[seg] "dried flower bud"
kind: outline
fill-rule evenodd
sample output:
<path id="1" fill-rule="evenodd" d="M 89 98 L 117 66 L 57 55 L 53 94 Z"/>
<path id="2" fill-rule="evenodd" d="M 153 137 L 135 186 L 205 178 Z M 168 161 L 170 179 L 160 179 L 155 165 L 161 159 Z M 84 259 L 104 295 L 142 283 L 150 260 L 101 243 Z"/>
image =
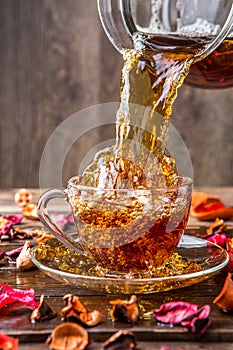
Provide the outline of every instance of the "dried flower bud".
<path id="1" fill-rule="evenodd" d="M 123 300 L 119 299 L 111 301 L 110 302 L 113 306 L 112 311 L 111 309 L 110 313 L 111 316 L 114 321 L 126 322 L 130 322 L 132 323 L 136 322 L 139 316 L 139 311 L 137 303 L 137 299 L 136 295 L 132 295 L 129 300 Z"/>
<path id="2" fill-rule="evenodd" d="M 19 206 L 24 207 L 24 206 L 32 201 L 32 195 L 30 191 L 26 189 L 20 189 L 15 195 L 15 203 Z"/>
<path id="3" fill-rule="evenodd" d="M 111 336 L 107 341 L 105 341 L 101 349 L 102 350 L 130 350 L 135 349 L 136 345 L 136 342 L 134 334 L 132 332 L 124 330 L 121 330 Z"/>
<path id="4" fill-rule="evenodd" d="M 76 324 L 77 323 L 68 322 L 70 323 L 63 323 L 57 326 L 53 331 L 49 337 L 47 338 L 46 343 L 49 347 L 50 349 L 59 350 L 63 349 L 66 350 L 83 350 L 87 347 L 88 343 L 88 334 L 86 330 L 81 326 Z"/>
<path id="5" fill-rule="evenodd" d="M 41 295 L 39 304 L 37 308 L 33 310 L 30 317 L 31 323 L 34 323 L 43 321 L 54 318 L 57 316 L 57 313 L 52 310 L 44 300 L 44 295 Z"/>
<path id="6" fill-rule="evenodd" d="M 30 252 L 31 243 L 28 241 L 26 241 L 19 255 L 16 260 L 16 265 L 18 269 L 26 271 L 31 269 L 34 268 L 35 268 L 35 266 L 33 262 L 31 257 Z"/>

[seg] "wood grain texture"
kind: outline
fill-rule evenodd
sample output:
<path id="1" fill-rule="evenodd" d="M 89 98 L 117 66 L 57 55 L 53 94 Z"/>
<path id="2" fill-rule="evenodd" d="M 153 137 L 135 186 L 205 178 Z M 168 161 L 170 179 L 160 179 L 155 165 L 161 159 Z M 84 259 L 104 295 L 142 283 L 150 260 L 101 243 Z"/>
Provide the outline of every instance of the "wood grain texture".
<path id="1" fill-rule="evenodd" d="M 50 136 L 57 127 L 72 114 L 86 107 L 101 103 L 119 100 L 119 89 L 122 60 L 120 55 L 109 42 L 101 26 L 97 12 L 96 0 L 74 0 L 0 0 L 0 74 L 1 78 L 0 93 L 0 187 L 37 187 L 39 183 L 39 166 L 43 150 Z M 178 98 L 174 106 L 173 123 L 185 141 L 190 152 L 194 169 L 195 185 L 232 185 L 233 181 L 232 98 L 232 89 L 221 91 L 199 90 L 185 86 L 180 89 Z M 96 142 L 100 142 L 108 136 L 109 130 L 97 129 L 82 142 L 74 145 L 65 164 L 64 175 L 65 180 L 74 174 L 73 164 L 79 154 L 83 155 Z"/>
<path id="2" fill-rule="evenodd" d="M 37 269 L 29 271 L 19 271 L 13 264 L 5 263 L 0 260 L 0 283 L 5 282 L 9 284 L 14 288 L 24 289 L 28 287 L 35 289 L 37 301 L 41 294 L 45 294 L 45 300 L 58 314 L 57 318 L 38 323 L 32 325 L 29 321 L 30 310 L 24 309 L 13 314 L 15 316 L 0 314 L 1 332 L 19 338 L 19 349 L 26 350 L 44 350 L 48 349 L 44 342 L 55 327 L 61 323 L 60 314 L 61 310 L 64 306 L 63 295 L 70 293 L 78 295 L 85 304 L 88 310 L 99 309 L 104 314 L 101 323 L 95 327 L 88 328 L 90 343 L 89 350 L 100 350 L 103 342 L 111 335 L 121 329 L 127 329 L 135 333 L 137 341 L 137 350 L 161 350 L 161 346 L 168 346 L 172 350 L 216 350 L 220 349 L 231 350 L 233 338 L 233 323 L 232 314 L 223 313 L 212 302 L 223 286 L 226 275 L 221 272 L 201 283 L 180 289 L 145 295 L 138 295 L 138 303 L 140 304 L 141 316 L 136 324 L 127 324 L 119 322 L 112 322 L 110 315 L 110 301 L 117 298 L 127 298 L 127 296 L 105 294 L 82 289 L 56 281 L 46 275 L 41 271 Z M 182 327 L 163 326 L 156 323 L 151 312 L 154 308 L 158 308 L 162 303 L 181 300 L 201 305 L 208 304 L 212 307 L 210 317 L 212 324 L 205 334 L 201 337 L 185 332 Z M 15 189 L 5 190 L 0 190 L 0 213 L 19 213 L 19 209 L 14 202 Z M 204 188 L 199 189 L 206 192 L 219 194 L 223 201 L 232 204 L 233 188 Z M 0 242 L 0 251 L 8 251 L 22 245 L 23 241 L 15 239 L 11 242 L 7 240 Z M 20 228 L 28 228 L 32 230 L 41 225 L 40 222 L 24 219 Z M 193 220 L 188 229 L 199 231 L 210 223 Z M 34 201 L 39 197 L 40 191 L 33 189 Z M 228 221 L 227 225 L 231 230 L 231 237 L 233 233 L 232 221 Z"/>

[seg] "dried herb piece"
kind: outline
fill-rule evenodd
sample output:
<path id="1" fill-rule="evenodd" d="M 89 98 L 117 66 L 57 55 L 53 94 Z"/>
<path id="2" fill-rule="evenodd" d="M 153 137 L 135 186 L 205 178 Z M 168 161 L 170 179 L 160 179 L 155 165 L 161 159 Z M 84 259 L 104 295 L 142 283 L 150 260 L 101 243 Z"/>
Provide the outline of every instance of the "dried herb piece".
<path id="1" fill-rule="evenodd" d="M 217 305 L 218 307 L 224 311 L 232 312 L 233 310 L 233 283 L 230 272 L 228 272 L 227 276 L 224 283 L 223 287 L 221 291 L 218 295 L 214 300 L 213 303 Z"/>
<path id="2" fill-rule="evenodd" d="M 208 318 L 210 311 L 210 305 L 205 305 L 200 308 L 197 304 L 193 304 L 188 302 L 178 301 L 173 302 L 169 302 L 161 305 L 159 309 L 154 309 L 154 316 L 156 320 L 162 323 L 167 323 L 173 325 L 180 325 L 184 327 L 185 331 L 188 331 L 200 334 L 203 334 L 210 325 L 210 322 Z"/>
<path id="3" fill-rule="evenodd" d="M 30 317 L 31 323 L 41 322 L 46 320 L 55 318 L 57 315 L 57 313 L 53 311 L 49 305 L 44 301 L 44 295 L 41 295 L 39 304 L 32 312 Z"/>
<path id="4" fill-rule="evenodd" d="M 63 297 L 63 299 L 66 305 L 61 311 L 61 317 L 65 320 L 77 322 L 87 326 L 95 326 L 101 321 L 102 317 L 102 313 L 98 310 L 94 310 L 90 312 L 89 313 L 86 307 L 81 301 L 79 297 L 71 294 L 68 294 Z"/>
<path id="5" fill-rule="evenodd" d="M 50 349 L 59 350 L 83 350 L 87 347 L 88 343 L 88 334 L 86 330 L 81 326 L 75 323 L 69 322 L 65 323 L 63 323 L 57 326 L 53 331 L 49 337 L 47 338 L 46 343 L 49 347 Z"/>
<path id="6" fill-rule="evenodd" d="M 110 301 L 110 304 L 114 306 L 113 307 L 110 312 L 111 318 L 115 321 L 125 322 L 129 322 L 133 323 L 136 322 L 139 316 L 139 311 L 137 303 L 137 299 L 136 295 L 132 295 L 129 300 L 124 300 L 118 299 Z"/>
<path id="7" fill-rule="evenodd" d="M 0 333 L 0 349 L 3 350 L 18 350 L 18 346 L 19 340 L 16 338 L 11 337 L 5 334 Z"/>
<path id="8" fill-rule="evenodd" d="M 4 311 L 5 313 L 9 312 L 9 310 L 15 309 L 22 305 L 27 307 L 33 309 L 38 306 L 38 302 L 35 301 L 35 293 L 34 289 L 21 290 L 13 288 L 6 283 L 4 284 L 0 284 L 0 312 Z M 10 305 L 10 309 L 7 309 L 6 307 L 9 303 Z"/>
<path id="9" fill-rule="evenodd" d="M 102 350 L 130 350 L 135 349 L 136 345 L 136 342 L 134 333 L 131 332 L 126 330 L 121 330 L 111 336 L 107 341 L 105 341 L 101 349 Z"/>

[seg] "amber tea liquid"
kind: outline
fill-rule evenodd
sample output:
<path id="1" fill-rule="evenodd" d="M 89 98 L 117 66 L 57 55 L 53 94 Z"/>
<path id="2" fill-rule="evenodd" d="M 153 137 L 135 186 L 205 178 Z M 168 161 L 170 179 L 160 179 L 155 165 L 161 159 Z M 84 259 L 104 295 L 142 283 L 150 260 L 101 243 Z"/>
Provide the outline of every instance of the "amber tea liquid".
<path id="1" fill-rule="evenodd" d="M 175 160 L 166 153 L 166 146 L 167 134 L 173 103 L 176 97 L 178 88 L 183 82 L 193 62 L 193 53 L 202 48 L 205 42 L 199 39 L 190 39 L 168 36 L 170 37 L 135 37 L 135 49 L 124 51 L 124 65 L 122 70 L 120 106 L 116 116 L 116 141 L 115 145 L 97 153 L 94 160 L 84 172 L 82 178 L 81 185 L 86 185 L 101 189 L 113 189 L 112 194 L 107 196 L 104 191 L 100 201 L 96 203 L 88 198 L 84 202 L 82 196 L 78 198 L 74 195 L 75 200 L 72 206 L 75 210 L 74 215 L 84 248 L 88 250 L 100 266 L 108 270 L 128 273 L 137 270 L 150 272 L 167 261 L 171 256 L 186 226 L 189 212 L 191 190 L 183 195 L 171 189 L 179 184 L 180 178 L 176 172 Z M 143 190 L 165 187 L 168 191 L 161 200 L 161 204 L 151 205 L 149 210 L 145 199 L 136 194 L 133 201 L 129 198 L 116 209 L 114 204 L 122 198 L 118 191 L 114 192 L 114 189 Z"/>
<path id="2" fill-rule="evenodd" d="M 193 86 L 212 89 L 213 88 L 221 89 L 222 88 L 228 88 L 233 86 L 233 38 L 226 38 L 222 43 L 213 53 L 208 56 L 203 60 L 197 63 L 192 66 L 188 75 L 186 79 L 186 82 Z"/>

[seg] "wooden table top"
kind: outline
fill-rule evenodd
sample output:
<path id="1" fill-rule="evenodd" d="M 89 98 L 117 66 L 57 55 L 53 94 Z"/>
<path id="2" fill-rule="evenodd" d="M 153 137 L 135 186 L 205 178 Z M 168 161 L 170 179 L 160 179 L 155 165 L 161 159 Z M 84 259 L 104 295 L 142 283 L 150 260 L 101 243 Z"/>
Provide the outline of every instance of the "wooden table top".
<path id="1" fill-rule="evenodd" d="M 207 350 L 223 349 L 228 350 L 233 349 L 233 315 L 221 312 L 212 302 L 222 288 L 226 275 L 222 272 L 198 284 L 176 290 L 138 296 L 139 304 L 149 306 L 153 310 L 165 302 L 181 300 L 200 305 L 209 304 L 211 307 L 211 325 L 201 337 L 184 331 L 182 327 L 163 326 L 156 324 L 152 316 L 147 319 L 142 318 L 134 325 L 117 322 L 112 322 L 109 312 L 109 301 L 118 298 L 126 299 L 126 296 L 105 294 L 82 289 L 56 281 L 38 269 L 23 272 L 16 269 L 15 264 L 0 265 L 0 283 L 6 282 L 14 288 L 24 289 L 28 287 L 34 289 L 38 300 L 41 294 L 45 294 L 45 300 L 59 315 L 54 319 L 32 325 L 29 321 L 30 311 L 25 311 L 21 313 L 7 316 L 0 316 L 0 332 L 19 338 L 19 349 L 37 350 L 48 349 L 45 341 L 56 325 L 61 324 L 60 312 L 64 304 L 62 299 L 65 294 L 71 293 L 80 297 L 90 310 L 99 309 L 103 314 L 102 322 L 98 325 L 88 329 L 89 336 L 91 343 L 87 349 L 94 350 L 100 349 L 103 341 L 120 329 L 126 329 L 134 332 L 137 340 L 137 349 L 149 350 L 153 349 L 160 350 L 161 346 L 167 346 L 174 350 L 194 350 L 198 349 Z M 0 190 L 0 214 L 11 214 L 20 213 L 21 209 L 15 205 L 14 200 L 16 189 Z M 212 194 L 218 194 L 225 204 L 233 205 L 233 187 L 231 188 L 205 188 L 197 189 Z M 191 218 L 189 222 L 188 229 L 204 232 L 210 222 L 198 222 Z M 7 251 L 23 244 L 19 239 L 11 242 L 5 240 L 0 243 L 0 251 Z M 42 226 L 39 222 L 24 219 L 20 227 L 34 228 Z M 229 234 L 233 236 L 233 220 L 226 222 Z M 34 202 L 38 199 L 40 191 L 33 188 Z"/>

